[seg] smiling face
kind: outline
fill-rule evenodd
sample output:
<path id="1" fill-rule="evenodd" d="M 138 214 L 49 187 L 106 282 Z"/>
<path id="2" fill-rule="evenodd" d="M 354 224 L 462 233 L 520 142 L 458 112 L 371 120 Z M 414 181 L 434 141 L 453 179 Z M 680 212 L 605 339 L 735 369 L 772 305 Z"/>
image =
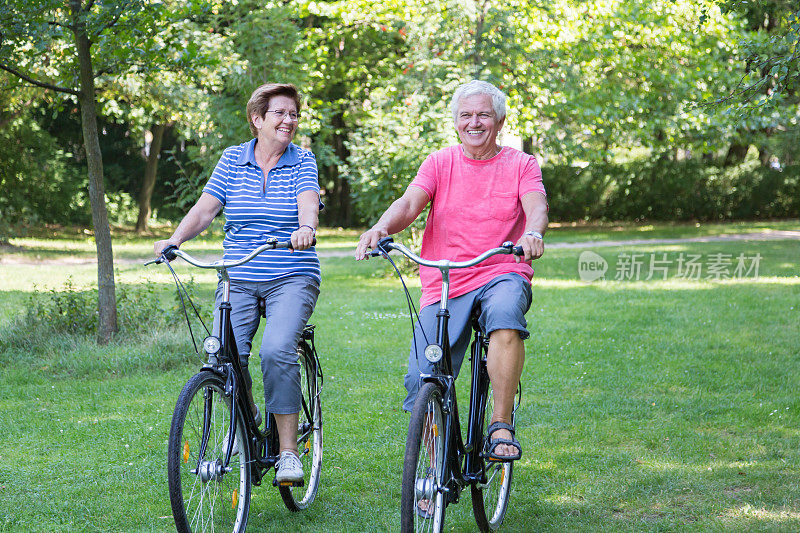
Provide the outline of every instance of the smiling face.
<path id="1" fill-rule="evenodd" d="M 252 117 L 252 122 L 258 132 L 258 138 L 267 142 L 272 142 L 288 146 L 288 144 L 292 141 L 298 125 L 297 119 L 292 119 L 289 114 L 297 115 L 297 108 L 294 100 L 288 96 L 278 95 L 270 98 L 268 107 L 263 117 L 259 117 L 256 113 Z M 282 112 L 283 116 L 279 113 L 275 112 Z"/>
<path id="2" fill-rule="evenodd" d="M 455 124 L 460 139 L 466 155 L 476 158 L 483 158 L 487 155 L 494 156 L 496 149 L 496 139 L 504 123 L 504 118 L 498 120 L 493 108 L 491 96 L 484 94 L 478 94 L 465 97 L 459 101 Z"/>

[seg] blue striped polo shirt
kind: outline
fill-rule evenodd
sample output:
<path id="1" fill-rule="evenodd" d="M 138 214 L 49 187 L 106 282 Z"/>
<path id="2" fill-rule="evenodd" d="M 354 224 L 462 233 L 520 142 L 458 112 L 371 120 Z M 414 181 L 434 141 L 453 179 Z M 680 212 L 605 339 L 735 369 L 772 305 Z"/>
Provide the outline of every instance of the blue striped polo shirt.
<path id="1" fill-rule="evenodd" d="M 289 240 L 293 231 L 299 228 L 297 196 L 300 192 L 311 190 L 319 193 L 318 172 L 314 153 L 290 143 L 276 165 L 268 173 L 265 187 L 262 172 L 255 160 L 254 150 L 257 139 L 225 149 L 211 177 L 202 191 L 218 199 L 224 206 L 225 223 L 224 260 L 239 260 L 269 239 Z M 308 275 L 320 282 L 320 265 L 314 247 L 305 250 L 291 252 L 285 249 L 267 250 L 244 265 L 229 269 L 230 279 L 255 282 L 268 281 L 294 275 Z"/>

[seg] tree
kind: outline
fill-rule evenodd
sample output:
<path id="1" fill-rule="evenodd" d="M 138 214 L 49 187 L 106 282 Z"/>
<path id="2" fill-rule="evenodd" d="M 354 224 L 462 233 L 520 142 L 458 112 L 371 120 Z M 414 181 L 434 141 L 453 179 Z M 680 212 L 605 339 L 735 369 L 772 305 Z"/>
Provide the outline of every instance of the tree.
<path id="1" fill-rule="evenodd" d="M 324 221 L 331 225 L 351 226 L 358 220 L 351 201 L 353 195 L 347 164 L 350 154 L 349 141 L 364 113 L 364 104 L 371 92 L 393 78 L 400 56 L 405 50 L 405 24 L 403 14 L 403 3 L 388 3 L 365 0 L 319 2 L 305 1 L 297 13 L 302 22 L 304 42 L 298 52 L 308 62 L 309 72 L 305 88 L 310 97 L 309 113 L 313 121 L 309 132 L 320 169 L 320 184 L 325 192 L 326 210 L 321 214 Z"/>
<path id="2" fill-rule="evenodd" d="M 97 83 L 133 69 L 153 73 L 164 66 L 165 50 L 173 44 L 160 33 L 171 21 L 163 5 L 140 0 L 109 2 L 93 0 L 10 0 L 0 5 L 0 17 L 4 22 L 0 45 L 0 68 L 16 77 L 22 83 L 65 94 L 77 99 L 80 109 L 89 180 L 89 193 L 98 263 L 98 342 L 106 344 L 117 330 L 117 317 L 112 244 L 105 199 L 102 156 L 98 139 L 97 116 Z M 190 64 L 192 58 L 190 49 L 182 60 Z"/>
<path id="3" fill-rule="evenodd" d="M 800 10 L 793 0 L 759 0 L 751 2 L 743 0 L 720 0 L 718 3 L 723 12 L 739 14 L 745 22 L 748 32 L 739 38 L 740 58 L 744 64 L 744 69 L 737 83 L 725 94 L 715 100 L 715 104 L 733 106 L 736 111 L 745 115 L 762 112 L 761 110 L 779 105 L 782 99 L 795 97 L 800 86 Z M 709 17 L 705 11 L 700 17 L 703 24 Z"/>
<path id="4" fill-rule="evenodd" d="M 156 183 L 165 135 L 173 130 L 190 138 L 193 131 L 202 130 L 209 122 L 209 94 L 220 90 L 224 85 L 224 77 L 232 77 L 234 68 L 241 62 L 233 51 L 233 43 L 231 39 L 215 31 L 219 15 L 210 12 L 186 20 L 176 21 L 163 30 L 163 37 L 181 44 L 163 53 L 172 53 L 170 70 L 160 72 L 155 78 L 150 72 L 133 69 L 108 81 L 102 96 L 105 109 L 129 124 L 130 134 L 143 140 L 144 174 L 136 189 L 138 214 L 135 228 L 137 232 L 145 231 L 152 212 L 151 200 Z M 189 50 L 192 58 L 190 63 L 182 59 Z"/>

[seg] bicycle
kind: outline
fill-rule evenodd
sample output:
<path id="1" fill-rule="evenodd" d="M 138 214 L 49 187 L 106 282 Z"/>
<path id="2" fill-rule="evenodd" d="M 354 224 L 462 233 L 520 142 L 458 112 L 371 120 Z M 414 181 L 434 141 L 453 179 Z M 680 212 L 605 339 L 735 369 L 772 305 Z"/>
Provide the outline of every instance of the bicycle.
<path id="1" fill-rule="evenodd" d="M 524 255 L 523 249 L 507 242 L 468 261 L 454 262 L 447 260 L 432 261 L 423 259 L 401 244 L 394 243 L 390 236 L 380 240 L 370 256 L 382 256 L 391 261 L 388 254 L 392 250 L 396 250 L 418 264 L 439 269 L 442 275 L 442 288 L 435 340 L 424 349 L 424 357 L 433 364 L 433 373 L 421 375 L 422 383 L 411 413 L 405 451 L 401 493 L 401 532 L 425 531 L 442 532 L 447 505 L 458 502 L 462 490 L 469 486 L 471 490 L 473 513 L 481 531 L 494 531 L 500 527 L 507 511 L 513 474 L 513 462 L 487 461 L 483 446 L 488 438 L 485 432 L 494 409 L 486 364 L 488 338 L 481 330 L 474 314 L 472 320 L 474 337 L 470 347 L 471 387 L 466 440 L 462 437 L 448 335 L 449 312 L 447 307 L 449 291 L 449 269 L 471 267 L 496 254 Z M 514 414 L 521 399 L 521 383 L 517 389 Z M 410 310 L 413 306 L 408 290 L 403 284 Z M 425 512 L 420 510 L 420 501 L 427 501 Z"/>
<path id="2" fill-rule="evenodd" d="M 274 415 L 267 413 L 264 430 L 260 429 L 250 408 L 230 318 L 230 280 L 227 269 L 246 263 L 267 249 L 291 248 L 291 243 L 271 239 L 240 260 L 204 263 L 173 246 L 165 249 L 159 258 L 144 264 L 165 263 L 170 268 L 181 296 L 189 296 L 169 263 L 176 256 L 199 268 L 217 270 L 222 284 L 222 301 L 218 309 L 220 329 L 219 337 L 209 334 L 202 343 L 208 357 L 197 374 L 189 379 L 178 397 L 170 428 L 167 469 L 170 500 L 176 527 L 179 532 L 212 531 L 244 532 L 248 521 L 252 485 L 258 486 L 271 468 L 276 467 L 280 451 Z M 274 482 L 287 509 L 296 512 L 305 509 L 314 501 L 319 487 L 323 446 L 323 431 L 320 393 L 323 385 L 322 371 L 314 343 L 314 325 L 307 325 L 302 333 L 297 350 L 300 362 L 301 404 L 298 429 L 298 448 L 305 478 L 298 482 Z M 184 302 L 184 314 L 188 317 Z"/>

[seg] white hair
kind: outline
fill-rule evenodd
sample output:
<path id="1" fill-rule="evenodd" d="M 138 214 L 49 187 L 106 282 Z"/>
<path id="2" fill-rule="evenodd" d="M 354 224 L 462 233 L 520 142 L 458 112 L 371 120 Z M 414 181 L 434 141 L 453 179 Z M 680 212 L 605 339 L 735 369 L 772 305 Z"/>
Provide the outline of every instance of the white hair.
<path id="1" fill-rule="evenodd" d="M 487 82 L 479 80 L 473 80 L 461 85 L 456 89 L 451 102 L 451 108 L 454 122 L 457 121 L 458 108 L 460 100 L 467 97 L 484 94 L 491 97 L 493 110 L 498 120 L 502 120 L 506 115 L 506 96 L 503 92 L 493 85 Z"/>

